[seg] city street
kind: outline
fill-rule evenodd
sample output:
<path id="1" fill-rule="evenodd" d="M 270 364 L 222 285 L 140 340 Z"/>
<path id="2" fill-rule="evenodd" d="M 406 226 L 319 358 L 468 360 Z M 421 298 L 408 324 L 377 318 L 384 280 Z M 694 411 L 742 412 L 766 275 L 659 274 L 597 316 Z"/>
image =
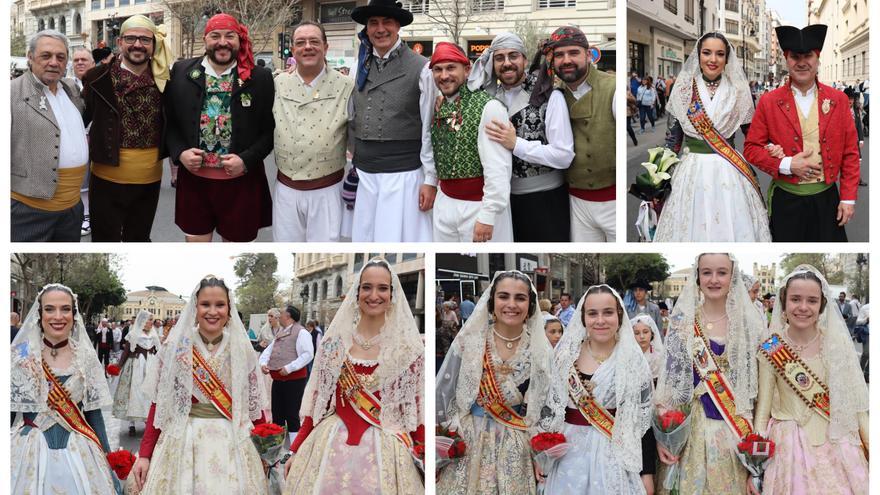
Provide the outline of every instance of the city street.
<path id="1" fill-rule="evenodd" d="M 635 181 L 635 177 L 646 170 L 640 164 L 648 159 L 647 149 L 664 145 L 667 121 L 665 117 L 658 120 L 656 129 L 651 130 L 650 124 L 646 123 L 646 134 L 640 134 L 638 119 L 634 119 L 633 126 L 639 145 L 634 147 L 628 135 L 624 136 L 627 143 L 627 179 L 626 190 Z M 849 242 L 867 242 L 868 236 L 869 189 L 871 185 L 868 168 L 869 158 L 869 140 L 866 139 L 862 152 L 862 163 L 861 178 L 870 185 L 859 189 L 854 218 L 845 226 Z M 627 193 L 627 200 L 626 229 L 628 242 L 638 242 L 638 236 L 635 226 L 640 200 Z M 771 180 L 769 175 L 756 169 L 763 193 L 767 191 Z M 738 131 L 735 140 L 735 148 L 742 153 L 743 145 L 743 135 Z"/>

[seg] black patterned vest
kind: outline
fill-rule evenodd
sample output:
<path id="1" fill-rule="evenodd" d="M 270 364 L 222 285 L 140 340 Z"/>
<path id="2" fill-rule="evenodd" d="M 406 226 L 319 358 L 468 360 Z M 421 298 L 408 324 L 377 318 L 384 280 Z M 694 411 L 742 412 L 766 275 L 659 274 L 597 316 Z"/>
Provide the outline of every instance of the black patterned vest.
<path id="1" fill-rule="evenodd" d="M 509 118 L 515 127 L 517 136 L 528 141 L 539 141 L 544 145 L 548 144 L 545 125 L 545 118 L 548 102 L 544 102 L 539 108 L 530 104 Z M 532 177 L 549 173 L 553 173 L 556 169 L 539 164 L 533 164 L 513 155 L 512 166 L 512 177 L 517 178 Z M 537 74 L 533 73 L 527 76 L 522 86 L 522 91 L 530 94 L 537 78 Z"/>
<path id="2" fill-rule="evenodd" d="M 482 90 L 470 91 L 464 83 L 460 90 L 460 98 L 454 102 L 445 100 L 434 117 L 431 130 L 431 137 L 437 175 L 439 180 L 461 179 L 482 177 L 483 170 L 478 151 L 478 134 L 483 110 L 487 103 L 493 99 L 488 93 Z"/>

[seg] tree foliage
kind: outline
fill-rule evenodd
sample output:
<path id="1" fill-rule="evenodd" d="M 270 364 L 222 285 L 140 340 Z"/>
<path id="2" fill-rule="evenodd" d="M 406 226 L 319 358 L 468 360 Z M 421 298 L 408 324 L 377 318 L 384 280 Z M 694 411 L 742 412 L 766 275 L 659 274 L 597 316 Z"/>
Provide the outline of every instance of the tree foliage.
<path id="1" fill-rule="evenodd" d="M 548 24 L 544 21 L 535 21 L 526 17 L 515 20 L 513 32 L 522 40 L 526 50 L 526 56 L 530 58 L 534 57 L 538 50 L 541 42 L 548 37 Z"/>
<path id="2" fill-rule="evenodd" d="M 648 282 L 662 281 L 669 277 L 669 265 L 663 255 L 652 253 L 630 253 L 626 254 L 604 254 L 600 256 L 605 273 L 606 283 L 619 290 L 625 290 L 631 284 L 639 280 L 644 280 Z"/>
<path id="3" fill-rule="evenodd" d="M 107 307 L 121 305 L 126 299 L 126 292 L 119 277 L 119 267 L 114 254 L 94 253 L 63 253 L 59 254 L 39 253 L 13 253 L 12 258 L 13 268 L 21 281 L 20 287 L 23 310 L 27 310 L 33 302 L 39 290 L 45 285 L 51 283 L 62 283 L 70 287 L 77 296 L 80 312 L 86 320 L 103 312 Z"/>
<path id="4" fill-rule="evenodd" d="M 274 253 L 248 253 L 237 257 L 234 268 L 235 274 L 240 281 L 236 291 L 236 299 L 237 309 L 246 317 L 254 313 L 264 313 L 269 309 L 277 305 L 275 297 L 278 286 L 278 280 L 273 276 L 279 264 Z"/>
<path id="5" fill-rule="evenodd" d="M 780 263 L 781 268 L 784 276 L 791 272 L 798 266 L 802 264 L 808 264 L 813 266 L 823 273 L 829 284 L 834 285 L 839 285 L 844 283 L 844 273 L 833 262 L 830 255 L 826 253 L 789 253 L 784 255 Z"/>

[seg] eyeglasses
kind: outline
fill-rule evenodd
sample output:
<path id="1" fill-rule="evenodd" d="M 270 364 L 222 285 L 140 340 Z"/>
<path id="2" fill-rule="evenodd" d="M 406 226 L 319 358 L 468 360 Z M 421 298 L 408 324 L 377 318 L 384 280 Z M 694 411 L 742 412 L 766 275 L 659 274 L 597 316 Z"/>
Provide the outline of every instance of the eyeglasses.
<path id="1" fill-rule="evenodd" d="M 493 61 L 497 63 L 502 63 L 506 60 L 512 63 L 516 63 L 523 58 L 523 55 L 519 52 L 514 51 L 507 54 L 494 54 Z"/>
<path id="2" fill-rule="evenodd" d="M 143 36 L 139 36 L 127 35 L 120 38 L 128 45 L 133 45 L 137 42 L 140 41 L 142 45 L 147 46 L 152 45 L 154 41 L 153 37 Z"/>

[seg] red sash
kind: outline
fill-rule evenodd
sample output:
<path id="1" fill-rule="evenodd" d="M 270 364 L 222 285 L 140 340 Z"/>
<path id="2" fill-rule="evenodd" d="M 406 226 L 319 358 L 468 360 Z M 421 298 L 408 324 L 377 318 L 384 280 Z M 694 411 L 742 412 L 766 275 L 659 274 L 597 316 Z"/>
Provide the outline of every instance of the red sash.
<path id="1" fill-rule="evenodd" d="M 206 396 L 222 415 L 231 421 L 232 417 L 231 409 L 232 405 L 232 398 L 216 375 L 196 348 L 194 346 L 192 350 L 193 362 L 193 370 L 192 374 L 195 382 L 201 392 Z"/>
<path id="2" fill-rule="evenodd" d="M 777 334 L 773 334 L 769 339 L 762 343 L 759 349 L 763 355 L 773 367 L 779 377 L 789 385 L 799 398 L 822 418 L 830 421 L 830 402 L 828 388 L 789 347 Z"/>
<path id="3" fill-rule="evenodd" d="M 347 399 L 349 404 L 359 416 L 372 426 L 382 429 L 379 417 L 381 412 L 381 404 L 377 398 L 364 386 L 349 360 L 346 359 L 339 377 L 340 385 L 342 389 L 342 395 Z M 414 443 L 408 432 L 401 433 L 393 433 L 412 454 Z"/>
<path id="4" fill-rule="evenodd" d="M 572 366 L 568 379 L 568 385 L 569 395 L 575 404 L 577 408 L 590 425 L 596 428 L 610 440 L 611 438 L 614 425 L 614 416 L 608 411 L 596 402 L 591 390 L 584 386 L 579 377 L 576 368 Z"/>
<path id="5" fill-rule="evenodd" d="M 84 436 L 95 443 L 100 451 L 104 451 L 103 447 L 96 433 L 85 419 L 84 415 L 75 402 L 71 398 L 69 393 L 64 387 L 51 370 L 44 360 L 42 364 L 44 374 L 50 386 L 48 397 L 49 406 L 70 426 L 72 430 Z"/>
<path id="6" fill-rule="evenodd" d="M 710 398 L 723 417 L 725 422 L 738 440 L 753 432 L 753 426 L 747 419 L 737 415 L 736 411 L 734 394 L 731 386 L 713 357 L 710 346 L 704 336 L 698 320 L 694 320 L 694 330 L 695 338 L 694 347 L 693 366 L 706 386 Z"/>
<path id="7" fill-rule="evenodd" d="M 479 393 L 477 399 L 477 404 L 489 413 L 495 420 L 504 425 L 514 429 L 523 431 L 528 428 L 523 417 L 517 413 L 514 409 L 507 405 L 496 379 L 494 369 L 491 358 L 489 343 L 487 341 L 483 357 L 483 372 L 481 377 Z"/>
<path id="8" fill-rule="evenodd" d="M 692 100 L 687 112 L 688 119 L 703 139 L 715 152 L 726 160 L 750 182 L 759 197 L 763 198 L 757 177 L 744 157 L 732 146 L 728 142 L 725 137 L 720 135 L 706 112 L 698 90 L 696 79 L 694 79 L 692 85 Z"/>

